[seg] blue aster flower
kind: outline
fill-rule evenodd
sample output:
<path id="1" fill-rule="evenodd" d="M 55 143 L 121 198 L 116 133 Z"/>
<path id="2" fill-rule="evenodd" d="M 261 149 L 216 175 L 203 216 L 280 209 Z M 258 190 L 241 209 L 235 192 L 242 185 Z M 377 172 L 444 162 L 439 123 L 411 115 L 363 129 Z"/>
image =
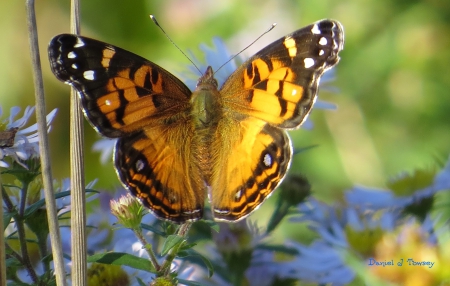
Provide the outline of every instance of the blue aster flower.
<path id="1" fill-rule="evenodd" d="M 384 213 L 362 212 L 358 209 L 339 205 L 330 206 L 311 198 L 309 201 L 298 206 L 303 215 L 299 218 L 292 218 L 293 222 L 308 222 L 311 228 L 320 237 L 307 246 L 296 242 L 289 242 L 289 246 L 297 250 L 298 254 L 292 261 L 285 262 L 279 273 L 281 277 L 298 279 L 307 282 L 337 285 L 346 285 L 355 279 L 357 273 L 346 263 L 346 256 L 350 253 L 356 252 L 363 256 L 371 251 L 372 241 L 380 237 L 383 233 L 391 231 L 399 221 L 397 214 L 388 212 Z"/>
<path id="2" fill-rule="evenodd" d="M 392 190 L 385 190 L 360 186 L 356 186 L 345 193 L 345 200 L 349 205 L 370 210 L 376 210 L 392 208 L 401 209 L 414 204 L 428 198 L 433 197 L 436 193 L 448 190 L 450 190 L 450 158 L 444 168 L 438 173 L 434 177 L 427 186 L 421 188 L 420 184 L 415 185 L 414 182 L 407 185 L 412 186 L 408 193 L 397 194 Z M 414 180 L 416 176 L 420 176 L 420 172 L 417 172 L 410 177 L 406 174 L 401 175 L 397 180 Z M 426 182 L 428 180 L 421 180 Z"/>
<path id="3" fill-rule="evenodd" d="M 12 107 L 10 110 L 10 114 L 7 120 L 0 122 L 0 131 L 14 130 L 14 140 L 12 146 L 0 147 L 0 167 L 9 167 L 9 164 L 4 160 L 7 156 L 22 166 L 27 169 L 23 161 L 32 158 L 36 158 L 40 156 L 39 151 L 39 137 L 37 131 L 37 123 L 25 128 L 24 128 L 30 119 L 31 115 L 34 113 L 35 107 L 27 106 L 22 117 L 16 119 L 17 115 L 21 112 L 21 107 Z M 47 125 L 47 132 L 51 131 L 51 124 L 56 114 L 57 109 L 53 109 L 46 117 Z M 0 106 L 0 118 L 2 115 L 2 109 Z"/>
<path id="4" fill-rule="evenodd" d="M 356 276 L 356 272 L 347 263 L 345 257 L 355 254 L 362 260 L 370 258 L 377 254 L 375 246 L 385 235 L 393 233 L 400 227 L 411 224 L 418 224 L 418 219 L 412 216 L 407 216 L 404 212 L 410 205 L 433 196 L 437 193 L 450 189 L 450 160 L 441 171 L 436 174 L 428 172 L 416 172 L 411 180 L 402 176 L 399 184 L 392 184 L 397 190 L 404 191 L 408 187 L 413 186 L 409 195 L 398 196 L 392 190 L 381 190 L 359 186 L 353 188 L 345 193 L 345 201 L 341 204 L 328 205 L 311 198 L 306 202 L 299 205 L 298 209 L 301 216 L 292 218 L 292 221 L 309 223 L 310 228 L 320 237 L 308 246 L 291 241 L 289 245 L 297 250 L 299 254 L 291 261 L 287 262 L 280 273 L 284 277 L 289 277 L 316 283 L 331 283 L 335 285 L 344 285 L 351 282 Z M 437 245 L 439 236 L 444 230 L 436 227 L 439 216 L 433 220 L 427 213 L 419 225 L 422 233 L 427 239 L 428 243 Z M 398 238 L 401 244 L 401 234 Z"/>
<path id="5" fill-rule="evenodd" d="M 112 154 L 116 144 L 117 140 L 118 139 L 105 138 L 101 138 L 93 144 L 92 149 L 95 152 L 100 152 L 100 161 L 102 164 L 106 164 L 106 163 L 111 161 Z"/>

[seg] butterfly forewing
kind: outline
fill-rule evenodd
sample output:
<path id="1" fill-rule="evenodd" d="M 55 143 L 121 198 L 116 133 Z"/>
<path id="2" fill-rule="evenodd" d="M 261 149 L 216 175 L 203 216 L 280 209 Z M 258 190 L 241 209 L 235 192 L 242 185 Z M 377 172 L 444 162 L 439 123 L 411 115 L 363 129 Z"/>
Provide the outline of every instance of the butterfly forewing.
<path id="1" fill-rule="evenodd" d="M 108 137 L 121 137 L 129 133 L 140 130 L 153 123 L 159 123 L 159 119 L 169 120 L 173 117 L 189 111 L 189 99 L 192 93 L 181 81 L 157 65 L 141 57 L 120 48 L 89 38 L 67 34 L 62 34 L 53 38 L 49 46 L 49 57 L 53 73 L 62 81 L 75 87 L 80 95 L 86 116 L 97 131 Z"/>
<path id="2" fill-rule="evenodd" d="M 303 122 L 310 111 L 316 98 L 320 76 L 328 69 L 339 62 L 338 52 L 343 49 L 343 28 L 337 21 L 323 20 L 294 32 L 274 42 L 257 53 L 237 69 L 224 84 L 221 90 L 225 102 L 235 111 L 257 117 L 275 126 L 283 128 L 296 128 Z"/>

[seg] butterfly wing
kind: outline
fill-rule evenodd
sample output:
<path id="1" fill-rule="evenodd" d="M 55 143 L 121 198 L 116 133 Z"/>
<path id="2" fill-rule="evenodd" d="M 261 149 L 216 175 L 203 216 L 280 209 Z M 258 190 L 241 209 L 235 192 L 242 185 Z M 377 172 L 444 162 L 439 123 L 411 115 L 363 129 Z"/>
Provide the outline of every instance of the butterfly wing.
<path id="1" fill-rule="evenodd" d="M 230 132 L 220 140 L 216 140 L 213 145 L 213 150 L 220 150 L 216 153 L 217 162 L 214 166 L 215 171 L 212 181 L 212 204 L 214 216 L 217 220 L 236 221 L 245 217 L 258 207 L 271 193 L 279 184 L 289 168 L 292 152 L 291 141 L 285 131 L 271 125 L 257 118 L 251 117 L 247 119 L 233 122 L 222 122 L 219 131 L 227 128 Z"/>
<path id="2" fill-rule="evenodd" d="M 204 189 L 197 189 L 201 177 L 195 170 L 188 174 L 192 160 L 189 150 L 189 146 L 193 133 L 189 115 L 191 91 L 180 81 L 171 74 L 155 64 L 130 52 L 96 40 L 69 34 L 62 34 L 53 38 L 49 46 L 49 57 L 52 71 L 58 79 L 76 88 L 80 96 L 84 113 L 91 124 L 98 132 L 107 137 L 118 138 L 115 151 L 115 163 L 119 178 L 127 189 L 142 200 L 158 217 L 176 222 L 196 219 L 201 217 L 204 200 Z"/>
<path id="3" fill-rule="evenodd" d="M 338 54 L 343 48 L 343 28 L 339 22 L 330 20 L 322 20 L 292 33 L 274 42 L 260 51 L 248 60 L 235 71 L 223 85 L 221 92 L 227 105 L 240 113 L 259 118 L 277 127 L 290 129 L 299 127 L 309 113 L 316 98 L 320 78 L 323 73 L 338 63 L 339 59 Z"/>
<path id="4" fill-rule="evenodd" d="M 52 70 L 56 77 L 67 84 L 74 86 L 80 94 L 84 113 L 92 125 L 98 132 L 107 137 L 116 138 L 142 129 L 147 126 L 165 119 L 169 119 L 181 111 L 188 110 L 191 92 L 185 85 L 174 76 L 157 65 L 135 54 L 108 44 L 88 38 L 69 34 L 62 34 L 53 38 L 49 46 L 49 57 Z"/>
<path id="5" fill-rule="evenodd" d="M 119 177 L 126 187 L 146 205 L 157 217 L 179 223 L 202 218 L 206 189 L 198 168 L 193 167 L 194 157 L 191 152 L 192 136 L 194 131 L 188 121 L 170 126 L 160 127 L 150 127 L 140 132 L 118 140 L 115 150 L 115 166 Z"/>
<path id="6" fill-rule="evenodd" d="M 298 128 L 308 115 L 317 96 L 320 77 L 325 71 L 338 63 L 339 59 L 338 54 L 343 48 L 343 30 L 340 23 L 330 20 L 323 20 L 296 31 L 274 42 L 256 54 L 237 69 L 224 84 L 220 91 L 223 98 L 224 109 L 232 120 L 222 121 L 218 134 L 227 129 L 233 129 L 234 134 L 241 134 L 230 138 L 231 145 L 225 158 L 221 158 L 222 162 L 217 161 L 214 168 L 212 183 L 212 204 L 216 218 L 224 220 L 235 221 L 248 215 L 268 197 L 285 176 L 292 153 L 290 140 L 283 129 Z M 250 139 L 246 134 L 252 134 Z M 217 142 L 217 147 L 222 144 Z"/>

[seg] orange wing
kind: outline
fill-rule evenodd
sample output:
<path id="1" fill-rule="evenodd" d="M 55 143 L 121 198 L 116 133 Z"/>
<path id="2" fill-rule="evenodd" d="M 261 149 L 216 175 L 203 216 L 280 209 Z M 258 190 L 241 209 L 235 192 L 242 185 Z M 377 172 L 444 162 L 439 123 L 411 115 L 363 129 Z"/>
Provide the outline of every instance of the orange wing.
<path id="1" fill-rule="evenodd" d="M 284 129 L 298 128 L 308 115 L 316 99 L 320 77 L 327 70 L 339 62 L 338 53 L 343 49 L 343 28 L 337 21 L 322 20 L 292 33 L 274 42 L 256 54 L 236 70 L 224 84 L 220 91 L 222 95 L 224 109 L 227 113 L 219 125 L 217 132 L 218 136 L 214 145 L 219 159 L 213 164 L 212 191 L 212 203 L 215 217 L 222 220 L 235 221 L 244 218 L 260 205 L 273 191 L 285 176 L 291 159 L 291 143 Z"/>
<path id="2" fill-rule="evenodd" d="M 213 214 L 216 219 L 228 221 L 236 221 L 245 217 L 258 207 L 272 192 L 281 182 L 289 167 L 292 154 L 291 142 L 285 131 L 272 126 L 257 118 L 249 118 L 233 122 L 223 120 L 221 124 L 227 126 L 219 126 L 217 137 L 213 145 L 213 150 L 216 160 L 213 170 L 213 177 L 211 185 Z M 220 131 L 226 127 L 230 132 L 222 136 Z"/>
<path id="3" fill-rule="evenodd" d="M 299 127 L 307 117 L 316 99 L 320 78 L 324 72 L 337 64 L 339 60 L 338 53 L 342 50 L 344 33 L 340 23 L 332 20 L 322 20 L 294 32 L 274 42 L 257 53 L 237 69 L 225 82 L 221 90 L 226 106 L 239 113 L 259 118 L 264 121 L 274 126 L 291 129 Z"/>
<path id="4" fill-rule="evenodd" d="M 85 114 L 94 128 L 103 135 L 112 138 L 120 137 L 141 130 L 145 127 L 172 120 L 174 116 L 188 112 L 190 107 L 189 100 L 192 93 L 185 85 L 174 76 L 159 66 L 135 54 L 111 45 L 96 40 L 69 34 L 62 34 L 53 38 L 49 46 L 49 57 L 52 70 L 56 77 L 67 84 L 74 86 L 79 93 Z"/>
<path id="5" fill-rule="evenodd" d="M 159 66 L 130 52 L 96 40 L 69 34 L 62 34 L 52 39 L 49 48 L 49 56 L 53 73 L 62 81 L 76 88 L 81 98 L 84 113 L 91 124 L 98 132 L 107 137 L 118 138 L 115 151 L 115 163 L 119 178 L 127 189 L 135 195 L 160 218 L 178 222 L 201 218 L 205 195 L 205 188 L 199 173 L 192 165 L 194 161 L 189 151 L 193 133 L 190 115 L 191 105 L 189 101 L 192 93 L 182 82 Z"/>

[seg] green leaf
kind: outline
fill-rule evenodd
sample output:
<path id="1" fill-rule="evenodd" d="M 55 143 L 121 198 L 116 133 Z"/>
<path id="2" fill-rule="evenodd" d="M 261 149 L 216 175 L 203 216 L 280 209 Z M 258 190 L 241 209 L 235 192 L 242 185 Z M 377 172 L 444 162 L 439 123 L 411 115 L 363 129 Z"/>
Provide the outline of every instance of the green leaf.
<path id="1" fill-rule="evenodd" d="M 163 231 L 159 230 L 153 226 L 147 224 L 141 223 L 141 228 L 147 230 L 151 232 L 159 235 L 163 237 L 167 237 L 167 233 Z"/>
<path id="2" fill-rule="evenodd" d="M 138 277 L 136 277 L 136 279 L 138 282 L 139 286 L 147 286 L 147 284 L 143 282 L 143 280 Z"/>
<path id="3" fill-rule="evenodd" d="M 184 242 L 184 238 L 180 236 L 176 235 L 169 235 L 165 241 L 163 246 L 162 248 L 161 255 L 163 256 L 167 254 L 172 248 Z"/>
<path id="4" fill-rule="evenodd" d="M 188 249 L 188 250 L 182 252 L 183 255 L 184 253 L 184 257 L 189 256 L 197 258 L 200 258 L 208 270 L 208 274 L 210 278 L 214 273 L 214 269 L 213 265 L 210 260 L 205 257 L 196 251 L 192 249 Z"/>
<path id="5" fill-rule="evenodd" d="M 37 240 L 40 242 L 45 243 L 46 240 L 49 233 L 48 221 L 47 216 L 47 210 L 45 209 L 37 209 L 32 216 L 30 216 L 26 217 L 25 222 L 31 231 L 36 234 Z"/>
<path id="6" fill-rule="evenodd" d="M 203 220 L 199 220 L 203 223 L 209 226 L 210 228 L 218 233 L 219 233 L 220 229 L 219 225 L 214 221 L 212 220 L 207 220 L 201 219 Z"/>
<path id="7" fill-rule="evenodd" d="M 258 245 L 256 249 L 259 249 L 268 251 L 272 251 L 285 254 L 292 255 L 298 255 L 298 251 L 296 249 L 287 247 L 283 245 L 266 245 L 262 244 L 264 245 Z"/>
<path id="8" fill-rule="evenodd" d="M 23 266 L 23 264 L 18 260 L 15 258 L 14 257 L 6 259 L 5 263 L 7 270 L 11 268 L 19 268 Z"/>
<path id="9" fill-rule="evenodd" d="M 29 206 L 25 211 L 25 218 L 29 216 L 34 214 L 35 211 L 45 206 L 45 199 L 40 199 L 40 200 Z M 62 197 L 70 196 L 70 191 L 64 191 L 55 194 L 55 199 L 64 198 Z M 99 192 L 94 190 L 88 189 L 86 189 L 86 193 L 91 193 L 91 192 L 95 193 L 99 193 Z"/>
<path id="10" fill-rule="evenodd" d="M 397 196 L 408 196 L 412 194 L 418 190 L 432 185 L 434 178 L 436 175 L 436 169 L 418 169 L 409 174 L 404 174 L 387 182 L 387 187 L 391 189 L 395 194 Z"/>
<path id="11" fill-rule="evenodd" d="M 4 228 L 3 231 L 4 231 L 11 221 L 12 217 L 17 214 L 16 210 L 14 213 L 10 212 L 4 212 L 3 215 L 3 224 Z"/>
<path id="12" fill-rule="evenodd" d="M 205 285 L 198 282 L 189 280 L 181 279 L 177 279 L 179 284 L 191 286 L 202 286 Z"/>
<path id="13" fill-rule="evenodd" d="M 196 243 L 189 243 L 191 244 L 186 244 L 182 245 L 182 248 L 181 246 L 180 251 L 184 251 L 190 249 L 198 244 Z"/>
<path id="14" fill-rule="evenodd" d="M 149 260 L 126 253 L 111 252 L 109 253 L 102 253 L 93 255 L 88 257 L 87 262 L 94 262 L 106 264 L 127 266 L 136 269 L 141 270 L 152 273 L 156 273 L 155 269 Z"/>

